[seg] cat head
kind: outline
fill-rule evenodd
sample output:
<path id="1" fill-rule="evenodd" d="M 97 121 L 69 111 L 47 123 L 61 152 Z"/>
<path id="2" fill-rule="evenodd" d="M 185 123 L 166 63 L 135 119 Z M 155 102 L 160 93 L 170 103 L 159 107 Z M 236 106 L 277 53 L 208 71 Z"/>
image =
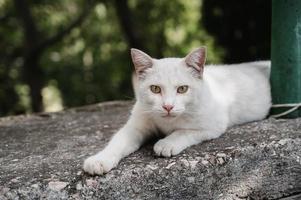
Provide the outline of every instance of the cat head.
<path id="1" fill-rule="evenodd" d="M 146 112 L 153 115 L 169 119 L 177 117 L 184 113 L 192 113 L 194 105 L 198 104 L 198 98 L 202 85 L 202 79 L 206 57 L 206 47 L 201 47 L 189 53 L 185 58 L 171 58 L 155 59 L 143 52 L 137 49 L 131 49 L 131 54 L 138 81 L 136 90 L 137 100 L 142 104 L 145 111 Z"/>

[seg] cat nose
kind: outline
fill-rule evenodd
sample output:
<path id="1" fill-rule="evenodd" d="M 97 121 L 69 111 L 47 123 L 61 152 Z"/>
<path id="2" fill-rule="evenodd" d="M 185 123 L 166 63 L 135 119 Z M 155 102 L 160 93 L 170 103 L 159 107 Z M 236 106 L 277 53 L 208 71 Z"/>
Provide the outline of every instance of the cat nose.
<path id="1" fill-rule="evenodd" d="M 175 106 L 171 105 L 163 105 L 162 107 L 168 112 L 170 112 L 173 108 Z"/>

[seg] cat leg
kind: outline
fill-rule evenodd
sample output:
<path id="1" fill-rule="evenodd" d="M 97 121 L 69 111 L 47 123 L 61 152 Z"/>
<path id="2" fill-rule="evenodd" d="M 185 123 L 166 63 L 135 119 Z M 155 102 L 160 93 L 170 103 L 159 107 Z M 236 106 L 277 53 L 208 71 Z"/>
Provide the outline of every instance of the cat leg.
<path id="1" fill-rule="evenodd" d="M 101 175 L 108 172 L 113 168 L 116 167 L 120 160 L 124 157 L 139 149 L 139 148 L 149 135 L 149 133 L 145 131 L 149 128 L 145 126 L 145 121 L 140 116 L 139 120 L 133 118 L 135 117 L 131 117 L 125 126 L 116 133 L 106 147 L 101 151 L 95 155 L 91 156 L 84 161 L 83 169 L 88 173 L 93 175 L 94 174 Z"/>
<path id="2" fill-rule="evenodd" d="M 173 133 L 166 137 L 160 140 L 154 145 L 154 149 L 155 153 L 159 156 L 170 157 L 178 154 L 186 148 L 191 146 L 202 142 L 203 141 L 213 139 L 219 137 L 225 130 L 226 129 L 222 130 L 213 130 L 209 131 L 191 130 L 178 130 L 173 132 Z"/>

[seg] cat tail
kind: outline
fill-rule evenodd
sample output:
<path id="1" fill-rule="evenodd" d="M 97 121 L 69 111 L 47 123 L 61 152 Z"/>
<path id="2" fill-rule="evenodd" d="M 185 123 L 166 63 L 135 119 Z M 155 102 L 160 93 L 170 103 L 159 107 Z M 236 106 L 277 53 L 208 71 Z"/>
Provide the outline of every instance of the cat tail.
<path id="1" fill-rule="evenodd" d="M 138 88 L 138 78 L 135 72 L 133 72 L 132 75 L 132 84 L 135 97 L 137 100 Z"/>

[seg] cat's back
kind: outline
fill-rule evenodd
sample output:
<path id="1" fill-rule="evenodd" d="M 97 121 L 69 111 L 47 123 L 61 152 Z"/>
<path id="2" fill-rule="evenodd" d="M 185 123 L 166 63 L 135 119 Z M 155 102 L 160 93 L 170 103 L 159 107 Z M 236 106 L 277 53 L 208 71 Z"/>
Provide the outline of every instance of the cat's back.
<path id="1" fill-rule="evenodd" d="M 250 75 L 251 72 L 254 75 L 260 74 L 265 76 L 265 77 L 269 78 L 271 62 L 269 61 L 257 61 L 253 62 L 248 62 L 235 64 L 219 65 L 210 65 L 206 67 L 205 68 L 205 73 L 211 76 L 220 77 L 224 76 L 226 77 L 230 75 L 235 76 L 236 74 L 240 75 L 245 74 Z"/>
<path id="2" fill-rule="evenodd" d="M 231 89 L 235 92 L 238 90 L 242 90 L 241 93 L 247 93 L 255 87 L 255 85 L 264 87 L 268 87 L 269 83 L 270 69 L 270 61 L 257 61 L 255 62 L 251 62 L 235 64 L 223 65 L 216 65 L 206 66 L 204 73 L 204 78 L 212 87 L 216 87 L 231 94 Z"/>
<path id="3" fill-rule="evenodd" d="M 258 61 L 256 62 L 252 62 L 227 65 L 212 65 L 205 68 L 204 77 L 211 88 L 212 93 L 215 94 L 216 100 L 224 104 L 229 108 L 230 124 L 237 124 L 262 119 L 267 115 L 271 102 L 270 86 L 269 82 L 270 68 L 270 61 Z"/>

